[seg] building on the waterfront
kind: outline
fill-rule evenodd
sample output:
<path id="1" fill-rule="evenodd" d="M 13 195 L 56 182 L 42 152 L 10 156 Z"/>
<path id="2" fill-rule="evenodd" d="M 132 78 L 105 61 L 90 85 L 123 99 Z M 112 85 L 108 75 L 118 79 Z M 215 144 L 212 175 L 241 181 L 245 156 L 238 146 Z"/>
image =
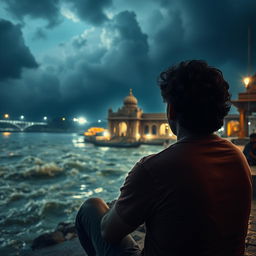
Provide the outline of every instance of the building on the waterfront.
<path id="1" fill-rule="evenodd" d="M 110 108 L 108 112 L 108 124 L 110 136 L 111 139 L 118 139 L 123 138 L 129 141 L 154 142 L 162 142 L 169 139 L 176 139 L 175 135 L 171 131 L 168 124 L 166 113 L 144 113 L 142 109 L 138 107 L 138 101 L 130 88 L 130 92 L 128 96 L 124 98 L 123 106 L 115 112 Z M 239 99 L 231 102 L 239 109 L 239 115 L 235 114 L 227 115 L 224 119 L 224 123 L 223 127 L 220 131 L 221 135 L 226 137 L 246 137 L 250 134 L 256 131 L 256 116 L 251 114 L 256 110 L 256 75 L 252 83 L 247 88 L 247 92 L 239 94 Z"/>
<path id="2" fill-rule="evenodd" d="M 109 109 L 108 114 L 108 124 L 110 136 L 111 139 L 119 138 L 117 139 L 123 138 L 129 141 L 133 141 L 150 142 L 154 143 L 161 142 L 171 139 L 176 139 L 169 127 L 166 115 L 165 113 L 144 113 L 142 109 L 138 107 L 138 100 L 134 96 L 130 88 L 130 92 L 128 96 L 124 98 L 123 106 L 115 112 L 111 109 Z"/>
<path id="3" fill-rule="evenodd" d="M 240 136 L 240 115 L 238 114 L 229 114 L 231 115 L 227 115 L 224 119 L 223 132 L 223 136 L 228 137 L 239 137 L 244 138 Z M 247 130 L 245 135 L 244 136 L 246 137 L 252 133 L 255 133 L 256 131 L 256 116 L 254 115 L 250 115 L 246 116 L 246 122 Z"/>
<path id="4" fill-rule="evenodd" d="M 234 106 L 238 109 L 239 113 L 239 130 L 238 134 L 240 138 L 249 137 L 247 136 L 251 133 L 256 131 L 254 131 L 255 123 L 255 116 L 252 114 L 256 112 L 256 73 L 254 76 L 248 77 L 244 79 L 246 90 L 245 92 L 239 93 L 238 98 L 237 100 L 233 100 L 231 101 Z"/>

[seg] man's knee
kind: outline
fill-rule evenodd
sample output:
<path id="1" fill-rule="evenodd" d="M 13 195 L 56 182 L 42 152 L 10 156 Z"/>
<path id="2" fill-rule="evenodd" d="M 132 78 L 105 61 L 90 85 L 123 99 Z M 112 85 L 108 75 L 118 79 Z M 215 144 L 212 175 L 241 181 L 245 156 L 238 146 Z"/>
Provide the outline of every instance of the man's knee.
<path id="1" fill-rule="evenodd" d="M 79 218 L 92 215 L 103 215 L 109 209 L 105 201 L 99 198 L 89 198 L 83 203 L 78 212 L 76 218 L 76 222 L 78 222 Z"/>
<path id="2" fill-rule="evenodd" d="M 100 198 L 96 198 L 96 197 L 94 198 L 90 198 L 85 201 L 82 206 L 87 207 L 96 207 L 102 204 L 106 204 L 105 201 Z"/>

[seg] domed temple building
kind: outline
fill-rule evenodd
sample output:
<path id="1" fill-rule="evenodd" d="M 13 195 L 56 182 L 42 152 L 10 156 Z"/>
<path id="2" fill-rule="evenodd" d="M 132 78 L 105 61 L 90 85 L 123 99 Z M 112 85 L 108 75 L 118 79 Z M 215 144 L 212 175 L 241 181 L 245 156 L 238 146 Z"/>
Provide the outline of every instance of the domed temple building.
<path id="1" fill-rule="evenodd" d="M 166 115 L 166 113 L 143 113 L 142 109 L 138 107 L 138 101 L 130 88 L 130 92 L 128 96 L 124 98 L 123 106 L 115 112 L 110 108 L 108 112 L 108 124 L 111 140 L 122 140 L 130 142 L 139 141 L 148 144 L 160 144 L 170 139 L 176 139 L 176 136 L 172 132 L 169 127 Z M 231 102 L 237 109 L 240 115 L 234 114 L 230 114 L 225 117 L 223 127 L 218 131 L 219 135 L 226 137 L 233 137 L 246 138 L 252 133 L 256 133 L 256 75 L 249 77 L 245 83 L 246 91 L 238 94 L 238 100 L 232 100 Z"/>
<path id="2" fill-rule="evenodd" d="M 109 109 L 108 114 L 108 125 L 111 139 L 123 139 L 130 142 L 139 141 L 143 143 L 154 144 L 158 144 L 170 139 L 176 139 L 169 127 L 165 113 L 143 113 L 142 109 L 138 107 L 138 101 L 132 92 L 131 88 L 128 96 L 124 98 L 123 106 L 115 112 L 111 109 Z"/>

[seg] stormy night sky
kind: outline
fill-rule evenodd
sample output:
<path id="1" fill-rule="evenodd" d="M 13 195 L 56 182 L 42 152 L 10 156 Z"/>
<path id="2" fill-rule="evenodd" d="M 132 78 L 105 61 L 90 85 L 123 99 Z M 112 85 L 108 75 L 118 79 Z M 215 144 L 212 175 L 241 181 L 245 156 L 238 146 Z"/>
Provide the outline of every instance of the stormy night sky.
<path id="1" fill-rule="evenodd" d="M 36 121 L 45 116 L 51 117 L 64 116 L 68 117 L 85 116 L 89 122 L 106 118 L 108 108 L 116 109 L 122 105 L 122 101 L 132 87 L 144 112 L 164 112 L 164 107 L 156 81 L 160 71 L 182 60 L 193 59 L 203 59 L 222 70 L 226 79 L 230 84 L 233 98 L 237 98 L 237 93 L 243 90 L 242 77 L 247 75 L 247 35 L 248 25 L 252 26 L 254 38 L 253 46 L 255 50 L 256 34 L 256 0 L 218 0 L 214 1 L 198 0 L 87 0 L 1 0 L 0 5 L 0 114 L 9 113 L 11 119 L 16 119 L 21 115 Z M 253 58 L 256 65 L 255 52 Z"/>

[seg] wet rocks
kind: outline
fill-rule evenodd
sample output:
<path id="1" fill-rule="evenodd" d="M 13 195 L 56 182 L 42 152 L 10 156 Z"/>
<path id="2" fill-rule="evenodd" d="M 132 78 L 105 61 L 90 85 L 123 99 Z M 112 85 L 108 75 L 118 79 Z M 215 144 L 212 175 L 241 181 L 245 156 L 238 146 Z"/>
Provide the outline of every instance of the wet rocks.
<path id="1" fill-rule="evenodd" d="M 46 233 L 42 235 L 41 235 L 35 239 L 34 240 L 31 247 L 32 247 L 33 250 L 38 249 L 40 249 L 49 246 L 59 243 L 64 242 L 65 240 L 65 239 L 62 232 L 58 231 L 55 231 L 50 233 Z"/>
<path id="2" fill-rule="evenodd" d="M 65 241 L 70 240 L 77 236 L 76 231 L 75 225 L 71 223 L 68 223 L 62 222 L 58 224 L 57 227 L 54 232 L 46 233 L 41 235 L 35 239 L 34 240 L 31 247 L 34 250 L 42 248 L 60 243 L 61 243 Z"/>

